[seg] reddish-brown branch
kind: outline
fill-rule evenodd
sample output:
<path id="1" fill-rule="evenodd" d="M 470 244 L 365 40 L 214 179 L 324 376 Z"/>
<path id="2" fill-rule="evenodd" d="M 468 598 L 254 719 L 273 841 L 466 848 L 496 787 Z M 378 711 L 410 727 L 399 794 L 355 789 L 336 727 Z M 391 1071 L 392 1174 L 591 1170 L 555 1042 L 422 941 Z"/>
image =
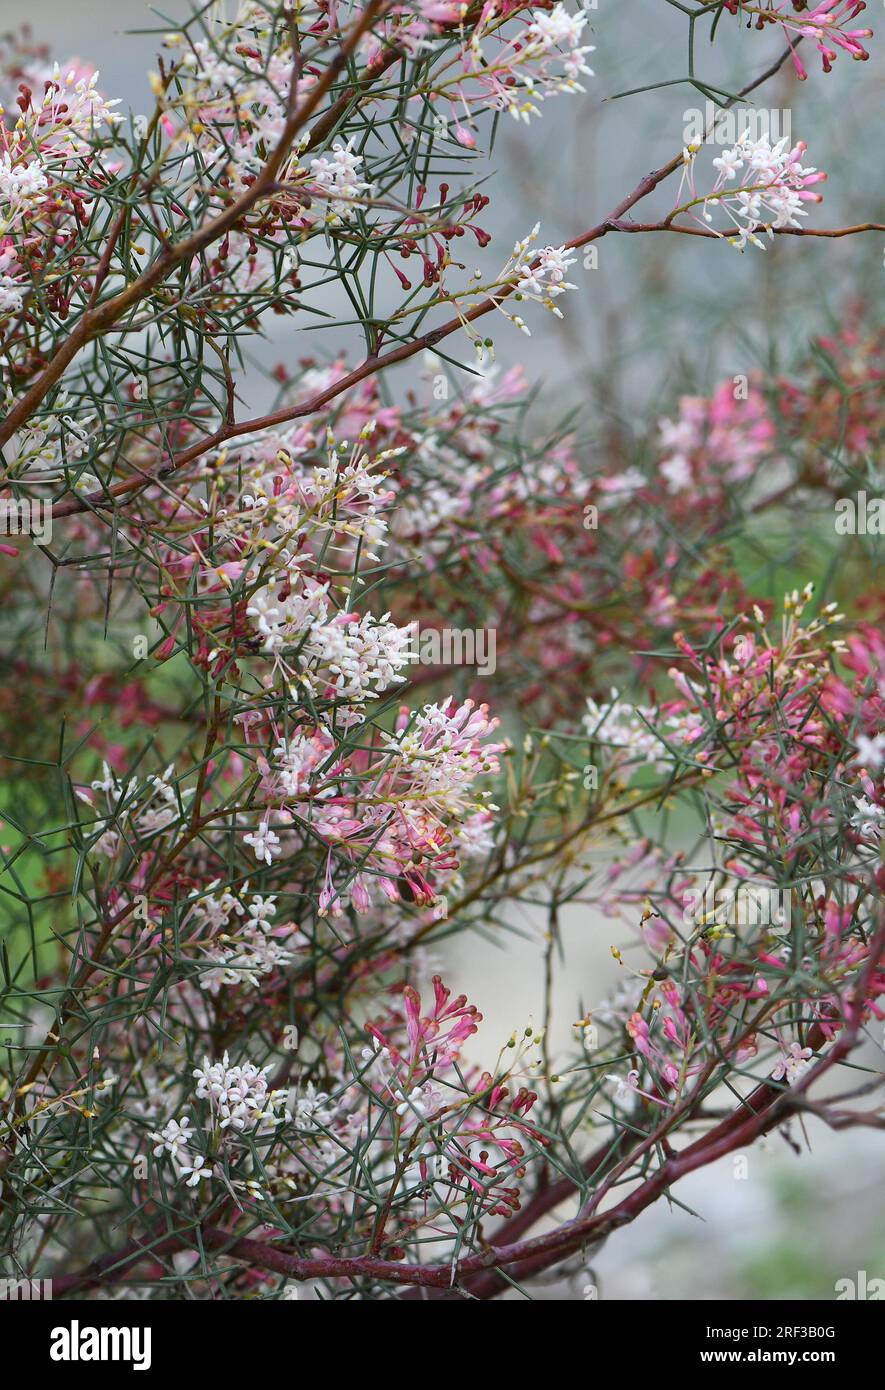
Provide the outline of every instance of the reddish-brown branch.
<path id="1" fill-rule="evenodd" d="M 106 490 L 81 498 L 74 498 L 55 507 L 52 513 L 56 519 L 81 512 L 107 507 L 110 502 L 142 489 L 149 483 L 163 481 L 204 454 L 239 437 L 274 428 L 314 414 L 362 381 L 433 347 L 462 328 L 465 322 L 471 323 L 493 311 L 515 291 L 516 281 L 436 328 L 384 353 L 371 355 L 358 366 L 304 401 L 260 416 L 237 422 L 226 422 L 214 432 L 172 458 L 146 479 L 142 476 L 126 479 Z M 612 232 L 669 232 L 720 239 L 717 233 L 699 228 L 687 228 L 661 222 L 642 224 L 623 219 L 623 211 L 632 206 L 672 172 L 678 162 L 672 162 L 645 178 L 612 215 L 586 232 L 565 243 L 567 249 L 580 249 Z M 864 223 L 848 228 L 834 229 L 774 228 L 775 235 L 839 237 L 875 230 L 885 231 L 884 224 Z"/>
<path id="2" fill-rule="evenodd" d="M 723 234 L 707 228 L 685 226 L 671 222 L 666 219 L 651 223 L 637 223 L 628 218 L 620 221 L 611 229 L 625 233 L 643 233 L 668 232 L 691 236 L 720 240 L 727 239 Z M 835 228 L 780 227 L 771 229 L 773 235 L 786 236 L 837 238 L 864 233 L 870 231 L 885 231 L 885 224 L 867 222 L 846 227 Z M 760 231 L 767 230 L 759 227 Z"/>
<path id="3" fill-rule="evenodd" d="M 885 955 L 885 919 L 871 942 L 869 954 L 847 1005 L 843 1029 L 827 1053 L 789 1090 L 764 1082 L 732 1112 L 704 1136 L 681 1150 L 671 1152 L 657 1170 L 610 1210 L 582 1215 L 532 1239 L 512 1241 L 512 1235 L 521 1232 L 574 1191 L 574 1184 L 565 1179 L 541 1191 L 524 1215 L 507 1224 L 510 1242 L 489 1244 L 483 1252 L 465 1257 L 453 1265 L 411 1265 L 374 1255 L 350 1257 L 303 1257 L 214 1226 L 201 1227 L 202 1241 L 209 1247 L 252 1265 L 298 1280 L 342 1278 L 379 1281 L 482 1298 L 492 1297 L 508 1286 L 501 1270 L 518 1279 L 530 1278 L 632 1221 L 684 1176 L 756 1141 L 792 1114 L 807 1109 L 806 1093 L 818 1080 L 848 1056 L 858 1041 L 868 986 Z M 105 1281 L 110 1271 L 120 1273 L 159 1247 L 129 1247 L 55 1284 L 63 1292 Z M 607 1151 L 600 1150 L 588 1162 L 588 1176 L 605 1163 Z M 819 1047 L 825 1040 L 820 1028 L 813 1028 L 808 1036 L 810 1046 Z M 839 1127 L 849 1124 L 848 1112 L 838 1112 Z M 854 1122 L 868 1123 L 867 1113 L 863 1111 Z M 178 1238 L 182 1246 L 188 1243 L 187 1231 Z"/>
<path id="4" fill-rule="evenodd" d="M 462 328 L 464 322 L 471 323 L 493 311 L 514 292 L 514 282 L 443 324 L 384 353 L 371 354 L 357 367 L 320 392 L 299 403 L 237 423 L 226 421 L 216 430 L 162 465 L 152 477 L 156 481 L 162 481 L 204 454 L 238 437 L 284 424 L 313 414 L 362 381 L 433 347 Z M 681 153 L 643 177 L 631 192 L 601 222 L 566 243 L 567 249 L 578 250 L 610 233 L 639 230 L 641 225 L 625 219 L 627 213 L 681 166 L 684 158 Z M 67 501 L 53 508 L 57 518 L 103 507 L 146 486 L 144 476 L 124 479 L 105 491 Z M 789 47 L 778 60 L 738 93 L 734 100 L 748 95 L 777 72 L 789 56 Z M 841 235 L 871 228 L 873 224 L 865 224 L 861 227 L 820 234 Z M 648 224 L 650 230 L 679 230 L 659 224 Z M 806 229 L 781 229 L 802 232 Z M 0 430 L 0 445 L 5 441 Z M 331 112 L 320 120 L 329 120 Z"/>
<path id="5" fill-rule="evenodd" d="M 232 229 L 250 209 L 273 191 L 277 175 L 288 157 L 296 135 L 311 117 L 336 80 L 363 36 L 390 6 L 393 0 L 369 0 L 368 5 L 332 57 L 322 76 L 309 91 L 303 102 L 294 105 L 295 69 L 293 73 L 293 101 L 280 140 L 252 185 L 222 212 L 181 241 L 167 244 L 149 267 L 130 285 L 104 302 L 87 309 L 72 332 L 31 386 L 13 407 L 0 427 L 0 448 L 28 420 L 82 348 L 113 326 L 128 311 L 143 300 L 179 265 L 192 259 Z"/>

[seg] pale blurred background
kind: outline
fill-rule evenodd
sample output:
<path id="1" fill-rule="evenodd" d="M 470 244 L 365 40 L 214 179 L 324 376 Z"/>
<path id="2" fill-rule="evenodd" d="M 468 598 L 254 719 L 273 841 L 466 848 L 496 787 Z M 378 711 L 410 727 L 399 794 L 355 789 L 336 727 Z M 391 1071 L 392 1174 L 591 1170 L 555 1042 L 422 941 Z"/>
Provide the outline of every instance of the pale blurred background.
<path id="1" fill-rule="evenodd" d="M 826 332 L 849 300 L 880 295 L 884 238 L 877 235 L 837 240 L 782 238 L 769 250 L 738 255 L 722 244 L 685 237 L 608 236 L 600 243 L 598 270 L 572 270 L 581 291 L 566 300 L 564 325 L 538 313 L 530 340 L 504 325 L 496 333 L 498 360 L 505 367 L 520 359 L 544 385 L 538 408 L 545 413 L 583 403 L 593 420 L 655 418 L 685 388 L 708 389 L 724 375 L 787 364 L 813 333 Z M 679 1184 L 677 1197 L 698 1215 L 660 1203 L 608 1244 L 587 1273 L 549 1286 L 549 1297 L 582 1299 L 584 1284 L 595 1282 L 601 1299 L 833 1298 L 836 1279 L 885 1276 L 885 1150 L 874 1131 L 832 1134 L 815 1121 L 791 1128 L 798 1155 L 777 1135 L 747 1154 L 747 1176 L 731 1157 Z M 489 165 L 498 172 L 483 223 L 495 238 L 476 263 L 495 270 L 540 215 L 544 241 L 557 242 L 596 224 L 648 172 L 681 149 L 685 109 L 703 106 L 703 97 L 685 84 L 609 101 L 618 92 L 686 74 L 685 18 L 662 0 L 601 0 L 590 16 L 595 46 L 586 96 L 551 98 L 530 132 L 504 121 Z M 882 218 L 881 182 L 870 159 L 880 148 L 885 19 L 872 8 L 872 59 L 862 66 L 841 55 L 829 76 L 822 74 L 816 55 L 805 54 L 810 79 L 800 85 L 788 66 L 757 95 L 760 106 L 791 108 L 793 138 L 808 142 L 808 163 L 830 171 L 823 207 L 813 210 L 810 223 L 822 226 Z M 142 0 L 3 0 L 3 27 L 28 22 L 61 60 L 75 55 L 100 67 L 102 88 L 137 113 L 151 104 L 145 73 L 163 31 L 188 8 L 176 0 L 153 12 Z M 472 1055 L 489 1062 L 513 1030 L 542 1019 L 544 924 L 515 912 L 512 932 L 499 941 L 464 936 L 446 949 L 448 983 L 468 992 L 486 1016 Z M 564 964 L 556 971 L 553 1052 L 562 1059 L 583 1006 L 601 999 L 617 976 L 609 946 L 623 943 L 623 930 L 577 907 L 563 913 Z M 726 14 L 716 47 L 698 41 L 697 71 L 732 91 L 759 73 L 780 49 L 780 42 L 744 30 Z M 260 355 L 266 363 L 347 347 L 347 333 L 305 334 L 288 322 Z M 647 207 L 647 215 L 669 211 L 676 188 L 671 181 Z M 860 1063 L 881 1066 L 882 1049 L 870 1043 Z M 260 408 L 265 388 L 256 380 L 251 404 Z"/>

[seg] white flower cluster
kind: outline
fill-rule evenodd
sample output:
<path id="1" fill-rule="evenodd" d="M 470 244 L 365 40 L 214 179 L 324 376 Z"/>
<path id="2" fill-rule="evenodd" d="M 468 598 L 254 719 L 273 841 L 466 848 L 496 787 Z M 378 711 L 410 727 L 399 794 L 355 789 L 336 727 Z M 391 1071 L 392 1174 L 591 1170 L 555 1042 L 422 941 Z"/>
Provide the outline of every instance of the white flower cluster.
<path id="1" fill-rule="evenodd" d="M 420 470 L 420 487 L 399 499 L 391 523 L 391 531 L 397 543 L 413 545 L 417 554 L 425 555 L 429 552 L 444 552 L 450 544 L 451 528 L 447 523 L 464 515 L 468 497 L 478 497 L 489 472 L 488 466 L 470 461 L 449 446 L 432 431 L 416 440 L 410 452 Z M 465 421 L 464 434 L 469 432 L 469 422 Z M 483 438 L 479 443 L 478 452 L 487 441 Z"/>
<path id="2" fill-rule="evenodd" d="M 881 841 L 883 824 L 885 820 L 885 806 L 880 805 L 866 796 L 852 798 L 856 809 L 850 819 L 850 823 L 857 831 L 861 839 L 870 843 L 877 843 Z"/>
<path id="3" fill-rule="evenodd" d="M 820 201 L 819 195 L 807 192 L 808 187 L 824 178 L 814 167 L 803 167 L 799 161 L 805 147 L 801 144 L 789 149 L 786 136 L 773 146 L 766 135 L 755 141 L 745 133 L 732 148 L 724 150 L 713 162 L 720 174 L 711 193 L 704 202 L 703 217 L 708 224 L 713 219 L 707 204 L 714 204 L 723 208 L 739 232 L 733 243 L 742 251 L 748 242 L 761 248 L 764 244 L 753 234 L 762 227 L 772 234 L 772 229 L 800 226 L 799 218 L 807 216 L 806 201 Z"/>
<path id="4" fill-rule="evenodd" d="M 807 1071 L 811 1067 L 813 1054 L 810 1047 L 803 1048 L 798 1042 L 794 1042 L 782 1050 L 781 1055 L 771 1074 L 773 1080 L 784 1080 L 788 1086 L 795 1084 Z"/>
<path id="5" fill-rule="evenodd" d="M 165 1153 L 171 1156 L 175 1168 L 179 1176 L 184 1178 L 188 1187 L 197 1187 L 201 1179 L 209 1179 L 213 1173 L 213 1166 L 201 1154 L 193 1154 L 190 1149 L 190 1143 L 197 1137 L 190 1127 L 190 1119 L 186 1116 L 180 1120 L 170 1119 L 161 1131 L 152 1132 L 149 1137 L 155 1141 L 154 1155 L 159 1157 Z"/>
<path id="6" fill-rule="evenodd" d="M 273 860 L 280 857 L 282 853 L 280 838 L 271 828 L 268 820 L 263 820 L 254 833 L 248 833 L 244 835 L 244 843 L 253 848 L 256 858 L 259 862 L 263 861 L 268 865 L 272 864 Z"/>
<path id="7" fill-rule="evenodd" d="M 578 287 L 564 278 L 568 268 L 576 259 L 568 255 L 565 246 L 557 248 L 550 246 L 535 250 L 541 223 L 536 223 L 530 234 L 525 238 L 515 243 L 513 252 L 500 277 L 503 282 L 516 282 L 513 298 L 518 302 L 528 300 L 539 303 L 560 319 L 564 316 L 554 302 L 559 295 Z M 502 303 L 499 307 L 519 330 L 530 336 L 530 332 L 521 316 L 509 312 Z"/>
<path id="8" fill-rule="evenodd" d="M 579 74 L 594 75 L 584 61 L 584 55 L 594 51 L 593 46 L 581 45 L 580 41 L 588 19 L 586 11 L 581 10 L 571 15 L 562 3 L 557 3 L 550 11 L 536 10 L 528 27 L 528 46 L 532 53 L 561 56 L 568 89 L 584 90 L 577 83 Z"/>
<path id="9" fill-rule="evenodd" d="M 263 650 L 278 656 L 285 648 L 298 645 L 302 663 L 312 668 L 302 672 L 301 680 L 314 694 L 321 693 L 324 686 L 332 686 L 338 696 L 358 702 L 380 694 L 391 685 L 405 679 L 401 672 L 412 660 L 412 630 L 409 626 L 401 628 L 389 621 L 389 613 L 378 619 L 369 614 L 338 613 L 331 617 L 326 586 L 307 579 L 301 588 L 281 597 L 278 591 L 278 580 L 274 579 L 252 596 L 247 612 L 264 641 Z"/>
<path id="10" fill-rule="evenodd" d="M 366 195 L 372 197 L 373 185 L 361 179 L 359 173 L 363 160 L 362 156 L 352 152 L 352 139 L 345 145 L 336 140 L 329 156 L 321 156 L 311 160 L 310 171 L 312 185 L 328 198 L 328 208 L 326 220 L 331 223 L 351 218 L 357 213 L 360 198 Z"/>
<path id="11" fill-rule="evenodd" d="M 664 417 L 659 420 L 661 446 L 667 456 L 659 465 L 659 471 L 665 480 L 668 492 L 675 494 L 688 488 L 694 483 L 689 454 L 703 442 L 703 430 L 692 420 L 682 415 L 677 421 Z"/>
<path id="12" fill-rule="evenodd" d="M 207 1100 L 220 1130 L 230 1129 L 239 1133 L 258 1126 L 259 1131 L 274 1127 L 290 1116 L 276 1113 L 285 1101 L 285 1092 L 281 1090 L 269 1091 L 267 1076 L 271 1069 L 269 1065 L 260 1069 L 251 1062 L 230 1066 L 229 1055 L 226 1051 L 221 1061 L 212 1063 L 206 1056 L 202 1065 L 192 1073 L 196 1080 L 195 1094 L 198 1099 Z"/>
<path id="13" fill-rule="evenodd" d="M 667 748 L 661 740 L 647 725 L 660 723 L 657 709 L 621 701 L 617 690 L 612 688 L 610 702 L 602 707 L 592 698 L 587 699 L 588 712 L 582 719 L 589 737 L 603 745 L 627 753 L 629 761 L 659 764 L 668 757 Z"/>
<path id="14" fill-rule="evenodd" d="M 7 152 L 0 155 L 0 205 L 5 205 L 4 213 L 6 220 L 4 224 L 0 224 L 0 230 L 7 230 L 11 215 L 29 204 L 36 204 L 44 201 L 49 185 L 38 159 L 27 162 L 13 163 L 11 155 Z"/>
<path id="15" fill-rule="evenodd" d="M 62 164 L 89 151 L 95 136 L 102 126 L 114 127 L 124 119 L 113 109 L 120 104 L 119 100 L 108 101 L 98 89 L 99 72 L 73 68 L 63 74 L 57 63 L 52 66 L 29 67 L 24 74 L 31 93 L 30 106 L 15 125 L 13 136 L 23 135 L 29 147 L 39 144 L 43 160 Z"/>
<path id="16" fill-rule="evenodd" d="M 457 710 L 437 704 L 425 705 L 408 728 L 384 737 L 388 749 L 395 754 L 402 769 L 409 772 L 410 797 L 429 800 L 437 807 L 454 813 L 463 809 L 466 797 L 478 775 L 496 771 L 499 766 L 495 749 L 481 748 L 478 742 L 496 728 L 496 722 L 488 718 L 485 705 L 476 709 L 469 700 Z"/>
<path id="17" fill-rule="evenodd" d="M 161 776 L 149 775 L 146 780 L 151 789 L 138 818 L 139 834 L 151 833 L 165 828 L 179 816 L 179 802 L 176 788 L 168 781 L 174 775 L 174 765 L 170 764 Z M 194 795 L 194 788 L 183 793 L 185 798 Z"/>
<path id="18" fill-rule="evenodd" d="M 856 753 L 854 761 L 867 768 L 871 771 L 875 771 L 885 765 L 885 733 L 879 732 L 871 737 L 861 731 L 856 737 Z"/>
<path id="19" fill-rule="evenodd" d="M 293 1125 L 300 1130 L 311 1131 L 330 1126 L 336 1118 L 337 1107 L 330 1104 L 330 1098 L 327 1092 L 317 1091 L 313 1083 L 309 1082 L 302 1090 L 293 1090 L 288 1101 Z"/>
<path id="20" fill-rule="evenodd" d="M 221 42 L 197 41 L 181 60 L 181 72 L 190 74 L 193 84 L 187 92 L 188 107 L 199 116 L 193 131 L 194 148 L 198 146 L 202 165 L 217 176 L 227 167 L 240 184 L 255 175 L 283 136 L 287 114 L 287 97 L 292 85 L 293 65 L 292 52 L 269 44 L 273 31 L 266 27 L 260 38 L 264 51 L 255 48 L 263 16 L 259 6 L 247 6 L 242 11 Z M 180 40 L 180 35 L 170 35 L 165 42 L 173 48 Z M 230 139 L 230 127 L 236 123 L 238 139 Z M 226 55 L 236 50 L 238 62 L 229 62 Z"/>
<path id="21" fill-rule="evenodd" d="M 21 288 L 16 279 L 8 273 L 7 266 L 15 263 L 15 258 L 10 252 L 0 253 L 0 317 L 7 317 L 20 311 L 23 304 Z"/>
<path id="22" fill-rule="evenodd" d="M 62 120 L 63 140 L 70 146 L 82 151 L 99 128 L 103 126 L 116 127 L 124 118 L 113 109 L 121 104 L 121 99 L 107 100 L 98 88 L 99 70 L 79 77 L 74 69 L 69 70 L 63 79 L 58 64 L 53 67 L 52 82 L 61 88 L 57 94 L 49 93 L 44 97 L 43 110 L 49 107 L 57 108 Z"/>
<path id="23" fill-rule="evenodd" d="M 299 731 L 287 740 L 283 739 L 274 750 L 273 770 L 276 775 L 276 785 L 285 798 L 297 798 L 309 789 L 314 779 L 313 775 L 318 765 L 326 760 L 336 745 L 330 731 L 317 729 L 310 736 Z"/>
<path id="24" fill-rule="evenodd" d="M 217 879 L 209 883 L 206 890 L 194 898 L 193 906 L 188 914 L 187 921 L 198 929 L 208 926 L 214 933 L 229 925 L 232 915 L 242 916 L 245 911 L 243 903 L 226 888 L 216 895 L 214 891 L 223 880 Z M 265 902 L 274 903 L 273 899 L 266 900 L 256 897 L 253 902 Z M 244 884 L 244 891 L 249 886 Z"/>
<path id="25" fill-rule="evenodd" d="M 29 481 L 53 482 L 64 476 L 62 467 L 65 455 L 70 459 L 76 458 L 76 434 L 71 428 L 72 417 L 67 412 L 72 403 L 67 391 L 61 391 L 54 399 L 52 412 L 28 422 L 21 430 L 16 432 L 3 449 L 10 475 L 17 478 L 30 473 Z M 4 310 L 2 285 L 7 281 L 14 292 L 20 308 L 21 300 L 20 287 L 7 273 L 17 264 L 13 253 L 8 250 L 0 253 L 0 314 Z M 15 399 L 9 390 L 6 395 L 6 408 L 11 409 Z"/>
<path id="26" fill-rule="evenodd" d="M 330 622 L 313 624 L 304 651 L 315 658 L 321 671 L 329 671 L 337 696 L 359 701 L 379 695 L 390 686 L 406 679 L 400 672 L 412 661 L 412 627 L 408 626 L 401 628 L 389 621 L 389 613 L 376 620 L 372 615 L 344 614 Z"/>
<path id="27" fill-rule="evenodd" d="M 236 934 L 220 933 L 217 942 L 211 946 L 206 967 L 198 978 L 199 987 L 215 996 L 223 986 L 247 985 L 257 989 L 262 977 L 291 962 L 294 958 L 288 946 L 304 942 L 301 934 L 293 924 L 286 933 L 286 944 L 282 946 L 272 933 L 272 920 L 276 913 L 276 899 L 253 895 L 248 910 L 248 915 Z M 210 900 L 205 910 L 205 917 L 220 916 L 224 903 L 209 896 Z M 232 904 L 225 922 L 235 913 L 243 917 L 245 909 L 231 894 L 223 893 L 221 899 L 230 899 Z"/>
<path id="28" fill-rule="evenodd" d="M 98 72 L 79 75 L 74 68 L 64 76 L 57 64 L 51 68 L 41 65 L 26 65 L 17 74 L 31 94 L 26 108 L 14 123 L 8 121 L 0 161 L 0 234 L 22 232 L 17 224 L 30 213 L 38 212 L 58 178 L 71 178 L 70 162 L 87 154 L 100 126 L 113 125 L 121 118 L 112 111 L 118 102 L 107 102 L 97 90 Z M 23 290 L 15 272 L 19 265 L 14 250 L 10 245 L 0 250 L 0 318 L 19 312 L 23 304 Z M 81 204 L 88 213 L 88 203 Z"/>
<path id="29" fill-rule="evenodd" d="M 327 465 L 307 468 L 299 463 L 300 456 L 316 445 L 312 431 L 301 426 L 283 435 L 267 431 L 248 441 L 238 452 L 244 479 L 241 509 L 220 508 L 216 516 L 226 535 L 253 550 L 266 547 L 268 541 L 293 564 L 296 551 L 295 539 L 334 537 L 340 547 L 360 541 L 370 550 L 384 546 L 387 523 L 379 509 L 394 496 L 381 466 L 403 449 L 386 450 L 369 459 L 363 448 L 376 428 L 374 420 L 367 422 L 354 446 L 327 433 Z M 305 373 L 300 386 L 306 397 L 326 390 L 336 379 L 333 371 Z"/>
<path id="30" fill-rule="evenodd" d="M 211 1063 L 208 1056 L 192 1074 L 196 1079 L 195 1096 L 210 1103 L 211 1128 L 221 1132 L 221 1145 L 231 1146 L 246 1129 L 257 1134 L 272 1135 L 278 1125 L 291 1119 L 289 1112 L 278 1113 L 285 1102 L 285 1093 L 279 1090 L 269 1091 L 267 1080 L 270 1066 L 260 1069 L 250 1062 L 231 1067 L 226 1051 L 221 1062 Z M 210 1135 L 191 1128 L 191 1118 L 184 1116 L 180 1119 L 170 1119 L 162 1129 L 151 1133 L 155 1156 L 170 1155 L 178 1177 L 185 1179 L 187 1186 L 194 1188 L 215 1174 L 215 1165 L 203 1154 L 194 1151 L 194 1146 L 209 1149 Z"/>
<path id="31" fill-rule="evenodd" d="M 414 1085 L 407 1093 L 402 1087 L 396 1066 L 388 1048 L 384 1046 L 373 1035 L 370 1046 L 365 1046 L 361 1049 L 362 1075 L 389 1096 L 398 1115 L 403 1118 L 417 1121 L 418 1125 L 431 1118 L 441 1110 L 445 1103 L 444 1093 L 433 1080 Z"/>
<path id="32" fill-rule="evenodd" d="M 441 1109 L 444 1102 L 443 1094 L 432 1082 L 428 1081 L 412 1088 L 408 1095 L 398 1088 L 392 1088 L 392 1092 L 397 1114 L 402 1117 L 411 1116 L 423 1121 L 432 1116 Z"/>
<path id="33" fill-rule="evenodd" d="M 541 114 L 538 104 L 552 94 L 584 92 L 579 76 L 594 74 L 584 59 L 594 48 L 580 43 L 589 16 L 582 10 L 570 14 L 563 3 L 556 3 L 551 10 L 533 10 L 531 21 L 494 53 L 483 49 L 483 41 L 498 33 L 502 13 L 497 5 L 487 5 L 471 36 L 469 51 L 473 72 L 484 93 L 484 104 L 496 110 L 507 111 L 516 119 L 528 124 L 532 116 Z"/>
<path id="34" fill-rule="evenodd" d="M 181 818 L 184 802 L 194 795 L 195 789 L 176 788 L 170 781 L 174 774 L 174 764 L 170 764 L 161 776 L 149 775 L 142 786 L 135 777 L 123 783 L 111 770 L 107 762 L 102 763 L 102 777 L 91 782 L 91 792 L 81 788 L 77 790 L 78 798 L 92 806 L 95 792 L 104 793 L 110 814 L 95 826 L 101 831 L 95 845 L 96 851 L 109 857 L 115 854 L 120 844 L 120 832 L 117 827 L 127 820 L 133 831 L 142 838 L 154 835 L 166 829 Z"/>
<path id="35" fill-rule="evenodd" d="M 286 647 L 298 643 L 318 619 L 322 620 L 328 612 L 327 593 L 328 585 L 320 585 L 309 578 L 297 587 L 292 587 L 285 596 L 280 594 L 281 581 L 273 576 L 268 583 L 251 596 L 246 612 L 263 641 L 262 650 L 267 653 L 278 654 Z"/>

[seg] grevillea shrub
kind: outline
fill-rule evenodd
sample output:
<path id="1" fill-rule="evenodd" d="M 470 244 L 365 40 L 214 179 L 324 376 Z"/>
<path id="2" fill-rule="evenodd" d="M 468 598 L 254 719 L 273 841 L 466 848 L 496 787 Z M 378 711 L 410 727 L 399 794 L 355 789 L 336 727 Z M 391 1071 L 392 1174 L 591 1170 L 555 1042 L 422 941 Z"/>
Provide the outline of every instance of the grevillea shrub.
<path id="1" fill-rule="evenodd" d="M 850 1059 L 883 1015 L 885 928 L 881 915 L 885 673 L 880 601 L 862 542 L 836 578 L 810 533 L 792 537 L 803 578 L 773 603 L 786 499 L 831 523 L 837 502 L 865 487 L 881 426 L 881 342 L 858 310 L 788 364 L 678 400 L 589 453 L 581 422 L 551 423 L 515 364 L 520 334 L 576 305 L 583 252 L 604 237 L 646 232 L 704 237 L 747 270 L 787 238 L 860 236 L 874 225 L 824 226 L 818 172 L 801 144 L 740 132 L 722 153 L 686 146 L 564 246 L 547 246 L 530 209 L 523 236 L 492 276 L 473 272 L 471 248 L 487 247 L 487 193 L 476 163 L 502 116 L 535 128 L 548 101 L 599 81 L 590 70 L 592 13 L 563 4 L 250 0 L 205 6 L 161 45 L 149 114 L 129 114 L 87 66 L 58 64 L 25 35 L 6 40 L 0 162 L 0 348 L 4 381 L 2 587 L 6 659 L 2 863 L 0 1229 L 9 1275 L 53 1279 L 56 1295 L 285 1298 L 305 1280 L 322 1298 L 486 1298 L 585 1262 L 604 1237 L 679 1191 L 679 1178 L 807 1115 L 838 1128 L 877 1123 L 869 1076 Z M 607 999 L 576 983 L 572 1051 L 553 1049 L 546 1018 L 503 1035 L 482 1020 L 483 978 L 462 995 L 447 984 L 446 941 L 481 930 L 503 940 L 519 903 L 546 919 L 548 1001 L 565 905 L 579 903 L 613 949 L 621 984 Z M 691 37 L 704 24 L 753 62 L 756 27 L 787 39 L 779 66 L 866 55 L 859 3 L 734 3 L 694 7 Z M 253 344 L 271 331 L 280 366 L 260 381 Z M 642 223 L 641 204 L 668 195 L 672 210 Z M 762 56 L 742 99 L 774 75 Z"/>

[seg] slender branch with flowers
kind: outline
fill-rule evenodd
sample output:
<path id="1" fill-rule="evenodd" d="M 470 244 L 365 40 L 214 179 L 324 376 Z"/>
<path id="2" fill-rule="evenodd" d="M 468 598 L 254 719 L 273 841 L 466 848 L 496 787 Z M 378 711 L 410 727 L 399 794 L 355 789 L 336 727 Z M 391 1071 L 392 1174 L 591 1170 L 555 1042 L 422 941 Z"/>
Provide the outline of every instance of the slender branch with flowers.
<path id="1" fill-rule="evenodd" d="M 478 161 L 502 113 L 533 132 L 551 100 L 590 88 L 606 54 L 587 11 L 556 2 L 213 0 L 166 36 L 151 79 L 153 109 L 127 113 L 86 64 L 56 61 L 23 32 L 0 51 L 0 362 L 3 374 L 2 573 L 18 724 L 4 747 L 0 887 L 10 920 L 0 940 L 0 1010 L 12 1034 L 0 1083 L 0 1232 L 12 1273 L 52 1277 L 56 1293 L 281 1298 L 300 1280 L 331 1298 L 491 1298 L 590 1253 L 693 1171 L 811 1113 L 835 1129 L 885 1124 L 875 1100 L 828 1089 L 885 1011 L 885 927 L 881 921 L 885 654 L 874 611 L 790 584 L 780 608 L 738 557 L 794 493 L 829 507 L 847 469 L 865 468 L 881 423 L 881 337 L 853 316 L 806 361 L 674 403 L 671 414 L 592 460 L 574 423 L 535 425 L 522 369 L 501 364 L 521 335 L 579 302 L 580 252 L 612 234 L 669 232 L 703 236 L 754 255 L 782 235 L 844 238 L 883 228 L 872 220 L 825 228 L 811 220 L 825 175 L 806 163 L 805 144 L 740 134 L 702 177 L 695 144 L 640 179 L 606 216 L 557 247 L 533 216 L 497 271 L 470 270 L 458 257 L 493 240 Z M 507 933 L 515 910 L 546 913 L 545 1017 L 497 1028 L 482 1019 L 482 981 L 460 994 L 448 982 L 450 937 Z M 569 1050 L 552 1046 L 552 972 L 566 903 L 615 925 L 616 992 L 582 1000 Z M 741 89 L 751 94 L 814 41 L 829 72 L 836 50 L 865 59 L 858 4 L 726 4 L 725 11 L 787 38 L 780 59 Z M 269 404 L 256 414 L 253 346 L 275 328 L 282 362 L 259 383 Z M 633 211 L 680 176 L 669 213 L 644 223 Z M 391 369 L 410 361 L 405 391 Z"/>

